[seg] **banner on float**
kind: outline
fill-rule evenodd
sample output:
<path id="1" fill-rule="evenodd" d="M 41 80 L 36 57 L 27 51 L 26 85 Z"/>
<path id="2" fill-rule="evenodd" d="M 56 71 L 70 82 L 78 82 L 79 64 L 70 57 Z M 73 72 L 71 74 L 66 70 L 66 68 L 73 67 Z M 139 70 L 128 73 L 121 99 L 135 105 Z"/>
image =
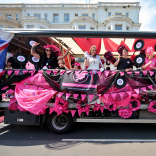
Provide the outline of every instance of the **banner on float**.
<path id="1" fill-rule="evenodd" d="M 91 72 L 85 71 L 74 71 L 70 73 L 67 73 L 67 72 L 63 74 L 61 83 L 60 85 L 60 89 L 62 90 L 79 91 L 95 92 L 97 91 L 97 87 L 98 75 L 96 71 L 89 71 Z"/>

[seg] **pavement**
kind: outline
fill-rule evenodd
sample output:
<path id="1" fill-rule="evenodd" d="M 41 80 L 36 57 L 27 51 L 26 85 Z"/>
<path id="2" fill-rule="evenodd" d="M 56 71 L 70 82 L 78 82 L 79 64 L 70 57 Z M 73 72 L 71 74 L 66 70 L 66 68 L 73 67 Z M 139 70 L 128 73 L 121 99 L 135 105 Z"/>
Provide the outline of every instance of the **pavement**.
<path id="1" fill-rule="evenodd" d="M 84 123 L 75 123 L 74 127 L 70 133 L 66 134 L 55 134 L 49 131 L 47 127 L 30 126 L 20 125 L 5 125 L 4 123 L 0 123 L 0 156 L 54 156 L 90 156 L 105 156 L 134 156 L 145 156 L 149 155 L 154 156 L 156 155 L 156 125 L 152 124 L 112 124 Z"/>

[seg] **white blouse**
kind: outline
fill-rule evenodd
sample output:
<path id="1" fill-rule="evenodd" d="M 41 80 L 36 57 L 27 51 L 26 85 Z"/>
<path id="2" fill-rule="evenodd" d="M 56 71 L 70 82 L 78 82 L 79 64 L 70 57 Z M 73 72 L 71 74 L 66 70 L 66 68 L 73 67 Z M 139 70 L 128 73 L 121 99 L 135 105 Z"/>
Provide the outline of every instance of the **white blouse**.
<path id="1" fill-rule="evenodd" d="M 99 70 L 99 64 L 100 62 L 98 58 L 92 57 L 89 59 L 89 68 L 88 66 L 87 70 L 91 70 L 94 69 Z"/>

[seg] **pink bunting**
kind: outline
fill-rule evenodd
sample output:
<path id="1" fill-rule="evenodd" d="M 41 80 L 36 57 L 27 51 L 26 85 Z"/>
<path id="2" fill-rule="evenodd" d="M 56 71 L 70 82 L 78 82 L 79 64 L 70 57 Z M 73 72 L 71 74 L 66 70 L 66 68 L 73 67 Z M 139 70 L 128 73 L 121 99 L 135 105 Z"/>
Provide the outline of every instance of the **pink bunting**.
<path id="1" fill-rule="evenodd" d="M 2 75 L 4 75 L 6 71 L 7 70 L 3 70 L 2 73 Z"/>
<path id="2" fill-rule="evenodd" d="M 106 101 L 107 101 L 109 94 L 105 94 L 103 95 Z"/>
<path id="3" fill-rule="evenodd" d="M 99 71 L 97 71 L 98 76 L 100 77 L 101 76 L 101 72 Z"/>
<path id="4" fill-rule="evenodd" d="M 124 74 L 124 72 L 120 72 L 120 75 L 123 76 Z"/>
<path id="5" fill-rule="evenodd" d="M 67 71 L 64 70 L 63 69 L 60 73 L 60 75 L 62 75 Z"/>
<path id="6" fill-rule="evenodd" d="M 73 71 L 68 70 L 70 71 L 66 71 L 68 74 L 72 72 Z"/>
<path id="7" fill-rule="evenodd" d="M 143 71 L 144 76 L 146 76 L 147 75 L 147 71 Z"/>
<path id="8" fill-rule="evenodd" d="M 144 91 L 146 91 L 146 87 L 144 87 L 140 88 Z"/>
<path id="9" fill-rule="evenodd" d="M 86 98 L 86 94 L 81 94 L 82 101 Z"/>
<path id="10" fill-rule="evenodd" d="M 16 92 L 15 91 L 11 89 L 6 93 L 9 94 Z"/>
<path id="11" fill-rule="evenodd" d="M 25 74 L 28 73 L 28 70 L 23 70 L 24 75 Z"/>
<path id="12" fill-rule="evenodd" d="M 66 93 L 66 101 L 68 99 L 71 94 L 72 93 Z"/>
<path id="13" fill-rule="evenodd" d="M 125 92 L 120 92 L 119 94 L 121 98 L 122 99 L 123 99 L 124 93 Z"/>
<path id="14" fill-rule="evenodd" d="M 153 90 L 153 86 L 151 85 L 146 87 L 150 88 L 149 89 Z"/>
<path id="15" fill-rule="evenodd" d="M 31 77 L 35 72 L 35 70 L 32 70 L 28 72 L 31 73 Z"/>
<path id="16" fill-rule="evenodd" d="M 60 98 L 64 93 L 63 92 L 59 92 L 58 97 Z"/>
<path id="17" fill-rule="evenodd" d="M 128 75 L 129 73 L 129 75 L 133 73 L 131 72 L 127 72 Z"/>
<path id="18" fill-rule="evenodd" d="M 101 94 L 97 94 L 97 96 L 101 97 Z"/>
<path id="19" fill-rule="evenodd" d="M 10 76 L 13 71 L 14 70 L 8 70 L 7 72 L 9 76 Z"/>
<path id="20" fill-rule="evenodd" d="M 54 75 L 56 75 L 58 72 L 58 70 L 53 70 Z"/>
<path id="21" fill-rule="evenodd" d="M 89 97 L 90 101 L 92 101 L 92 100 L 94 96 L 95 95 L 90 94 Z"/>
<path id="22" fill-rule="evenodd" d="M 46 71 L 49 75 L 51 72 L 51 70 L 46 70 Z"/>
<path id="23" fill-rule="evenodd" d="M 72 117 L 74 117 L 74 116 L 76 112 L 76 110 L 71 110 Z"/>
<path id="24" fill-rule="evenodd" d="M 135 75 L 136 73 L 137 75 L 141 73 L 139 71 L 135 71 Z"/>
<path id="25" fill-rule="evenodd" d="M 112 93 L 111 95 L 115 101 L 116 95 L 116 93 Z"/>
<path id="26" fill-rule="evenodd" d="M 127 93 L 131 98 L 132 91 L 127 91 Z"/>
<path id="27" fill-rule="evenodd" d="M 73 94 L 74 99 L 78 99 L 76 98 L 80 95 L 78 94 Z"/>
<path id="28" fill-rule="evenodd" d="M 100 109 L 103 114 L 104 108 L 104 106 L 101 106 Z"/>
<path id="29" fill-rule="evenodd" d="M 14 71 L 16 76 L 17 75 L 19 75 L 17 74 L 21 71 L 20 70 L 16 70 Z"/>
<path id="30" fill-rule="evenodd" d="M 151 77 L 153 74 L 155 73 L 153 71 L 149 71 Z"/>
<path id="31" fill-rule="evenodd" d="M 1 90 L 5 90 L 10 87 L 8 86 L 3 87 Z"/>
<path id="32" fill-rule="evenodd" d="M 139 89 L 134 89 L 137 94 L 139 94 Z"/>
<path id="33" fill-rule="evenodd" d="M 106 78 L 109 74 L 109 71 L 105 71 Z"/>
<path id="34" fill-rule="evenodd" d="M 113 75 L 117 73 L 116 71 L 112 71 L 112 73 Z"/>
<path id="35" fill-rule="evenodd" d="M 50 114 L 54 111 L 54 108 L 50 107 L 49 115 Z"/>
<path id="36" fill-rule="evenodd" d="M 52 90 L 52 93 L 53 95 L 58 91 Z"/>

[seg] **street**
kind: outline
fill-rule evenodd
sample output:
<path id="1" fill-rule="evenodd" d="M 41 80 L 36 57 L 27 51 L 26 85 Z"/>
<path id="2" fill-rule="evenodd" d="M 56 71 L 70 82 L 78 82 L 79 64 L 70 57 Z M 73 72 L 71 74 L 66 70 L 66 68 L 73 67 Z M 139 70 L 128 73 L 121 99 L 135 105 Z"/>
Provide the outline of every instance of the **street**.
<path id="1" fill-rule="evenodd" d="M 98 155 L 98 156 L 105 155 L 109 156 L 118 155 L 123 156 L 121 155 L 127 156 L 138 155 L 145 156 L 149 154 L 153 156 L 156 155 L 156 125 L 152 124 L 107 124 L 75 123 L 74 127 L 70 133 L 66 134 L 62 134 L 60 135 L 51 133 L 45 125 L 43 128 L 36 126 L 8 125 L 4 125 L 4 123 L 0 123 L 0 156 L 26 156 L 30 155 L 31 156 L 44 156 L 42 155 L 50 156 L 55 155 L 72 156 L 87 155 L 91 156 Z M 85 139 L 85 140 L 81 141 L 75 139 Z M 104 139 L 102 140 L 93 140 L 95 139 Z M 67 139 L 74 139 L 71 141 Z M 91 141 L 86 139 L 93 139 Z M 154 141 L 149 141 L 152 139 Z M 131 141 L 128 139 L 132 139 Z"/>

